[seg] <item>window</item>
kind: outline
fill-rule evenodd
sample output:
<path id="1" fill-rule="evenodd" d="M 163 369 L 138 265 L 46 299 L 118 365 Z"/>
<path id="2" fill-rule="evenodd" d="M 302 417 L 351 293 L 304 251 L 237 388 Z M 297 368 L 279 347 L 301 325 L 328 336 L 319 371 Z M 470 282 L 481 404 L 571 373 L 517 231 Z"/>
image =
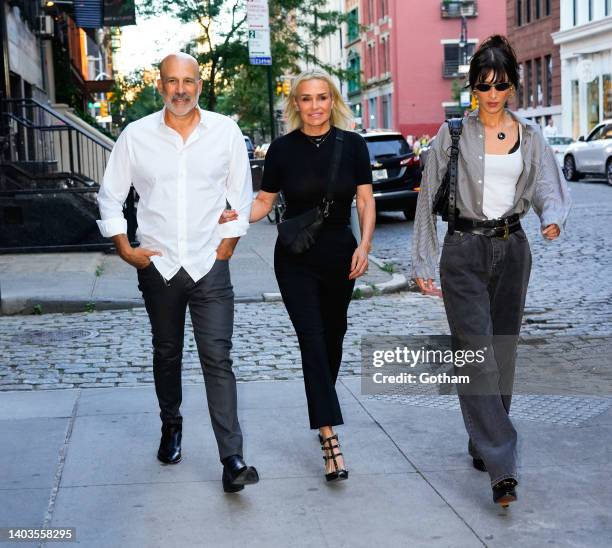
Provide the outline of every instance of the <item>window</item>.
<path id="1" fill-rule="evenodd" d="M 382 96 L 382 124 L 384 128 L 392 128 L 392 111 L 391 94 Z"/>
<path id="2" fill-rule="evenodd" d="M 602 123 L 602 125 L 596 127 L 589 135 L 586 140 L 589 141 L 594 141 L 599 140 L 604 138 L 605 132 L 605 127 Z"/>
<path id="3" fill-rule="evenodd" d="M 588 21 L 592 21 L 593 17 L 593 0 L 588 0 Z"/>
<path id="4" fill-rule="evenodd" d="M 599 91 L 599 75 L 591 82 L 587 84 L 587 122 L 589 130 L 598 124 L 601 120 L 600 116 Z"/>
<path id="5" fill-rule="evenodd" d="M 347 38 L 349 43 L 354 41 L 359 38 L 359 29 L 358 10 L 357 8 L 350 11 L 348 15 L 347 28 Z"/>
<path id="6" fill-rule="evenodd" d="M 525 65 L 526 75 L 526 108 L 533 106 L 533 78 L 532 65 L 532 61 L 527 61 Z"/>
<path id="7" fill-rule="evenodd" d="M 543 101 L 543 95 L 542 72 L 542 59 L 538 58 L 535 62 L 536 80 L 536 105 L 538 106 L 542 105 Z"/>
<path id="8" fill-rule="evenodd" d="M 549 16 L 551 13 L 551 0 L 545 0 L 544 9 L 544 14 L 545 16 Z"/>
<path id="9" fill-rule="evenodd" d="M 377 116 L 377 98 L 370 98 L 368 101 L 369 126 L 370 129 L 378 127 Z"/>
<path id="10" fill-rule="evenodd" d="M 368 43 L 368 64 L 369 62 L 368 78 L 374 78 L 376 73 L 375 72 L 375 65 L 374 48 L 374 44 L 370 43 L 369 45 Z"/>
<path id="11" fill-rule="evenodd" d="M 469 63 L 469 59 L 473 56 L 475 48 L 475 43 L 468 43 L 466 47 L 467 49 L 467 54 L 466 59 L 463 59 L 463 52 L 458 42 L 456 43 L 444 44 L 444 58 L 443 77 L 457 77 L 459 74 L 458 70 L 460 65 L 464 64 L 464 60 Z"/>
<path id="12" fill-rule="evenodd" d="M 573 22 L 573 26 L 576 26 L 578 18 L 577 17 L 578 13 L 577 12 L 577 0 L 572 0 L 572 12 Z"/>
<path id="13" fill-rule="evenodd" d="M 358 54 L 352 52 L 348 60 L 348 66 L 350 74 L 348 82 L 348 93 L 351 94 L 359 92 L 361 87 L 361 73 L 360 58 Z"/>
<path id="14" fill-rule="evenodd" d="M 604 15 L 607 16 L 611 14 L 612 10 L 611 5 L 612 1 L 610 0 L 605 0 L 605 2 Z"/>
<path id="15" fill-rule="evenodd" d="M 545 102 L 546 106 L 551 106 L 552 104 L 553 82 L 552 77 L 553 66 L 552 65 L 552 56 L 548 54 L 545 58 L 546 82 L 546 100 Z"/>
<path id="16" fill-rule="evenodd" d="M 382 19 L 388 15 L 388 0 L 380 0 L 380 13 Z"/>
<path id="17" fill-rule="evenodd" d="M 604 119 L 608 119 L 612 118 L 612 77 L 609 73 L 602 76 L 603 84 L 603 101 Z"/>
<path id="18" fill-rule="evenodd" d="M 530 23 L 531 21 L 531 0 L 525 0 L 525 19 L 526 23 Z"/>
<path id="19" fill-rule="evenodd" d="M 516 26 L 518 27 L 522 26 L 523 21 L 522 16 L 522 11 L 523 7 L 522 0 L 517 0 L 516 5 Z"/>
<path id="20" fill-rule="evenodd" d="M 541 0 L 534 0 L 535 2 L 535 17 L 536 19 L 540 19 L 541 15 Z"/>
<path id="21" fill-rule="evenodd" d="M 389 36 L 385 36 L 381 38 L 380 57 L 381 55 L 381 73 L 385 74 L 390 72 L 390 67 L 389 44 Z"/>

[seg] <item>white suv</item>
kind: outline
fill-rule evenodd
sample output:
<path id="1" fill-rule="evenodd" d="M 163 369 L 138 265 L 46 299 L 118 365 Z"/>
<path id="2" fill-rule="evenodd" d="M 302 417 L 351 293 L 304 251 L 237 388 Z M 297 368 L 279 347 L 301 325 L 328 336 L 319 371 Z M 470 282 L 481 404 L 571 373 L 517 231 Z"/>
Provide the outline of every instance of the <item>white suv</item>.
<path id="1" fill-rule="evenodd" d="M 612 119 L 602 121 L 593 129 L 586 139 L 582 135 L 578 141 L 570 145 L 565 152 L 563 166 L 565 175 L 568 180 L 576 181 L 583 175 L 604 176 L 607 180 L 608 184 L 612 185 Z"/>

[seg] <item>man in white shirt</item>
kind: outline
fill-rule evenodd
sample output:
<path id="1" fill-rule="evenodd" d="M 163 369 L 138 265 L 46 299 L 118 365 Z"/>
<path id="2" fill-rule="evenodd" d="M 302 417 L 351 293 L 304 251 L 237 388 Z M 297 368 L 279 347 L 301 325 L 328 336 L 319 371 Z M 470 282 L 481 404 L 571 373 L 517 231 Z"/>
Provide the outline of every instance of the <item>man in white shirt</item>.
<path id="1" fill-rule="evenodd" d="M 543 131 L 544 137 L 556 137 L 558 134 L 558 130 L 554 123 L 554 122 L 551 116 L 548 121 L 547 125 L 544 127 Z"/>
<path id="2" fill-rule="evenodd" d="M 230 355 L 233 322 L 234 298 L 228 263 L 239 238 L 247 232 L 252 195 L 250 167 L 242 133 L 230 118 L 198 108 L 198 100 L 202 87 L 197 61 L 186 53 L 168 55 L 162 62 L 157 87 L 164 99 L 164 109 L 129 124 L 120 135 L 110 156 L 98 197 L 101 219 L 98 223 L 102 235 L 112 239 L 121 258 L 136 268 L 139 284 L 152 327 L 154 381 L 161 412 L 162 430 L 158 459 L 165 464 L 177 464 L 181 459 L 182 417 L 180 411 L 182 397 L 181 370 L 185 316 L 188 304 L 204 377 L 209 410 L 223 468 L 222 482 L 225 492 L 235 492 L 258 480 L 257 471 L 243 461 L 242 435 L 237 415 L 236 386 Z M 137 210 L 139 248 L 132 248 L 126 235 L 127 226 L 121 209 L 132 183 L 140 197 Z M 227 202 L 238 214 L 233 221 L 218 224 Z"/>

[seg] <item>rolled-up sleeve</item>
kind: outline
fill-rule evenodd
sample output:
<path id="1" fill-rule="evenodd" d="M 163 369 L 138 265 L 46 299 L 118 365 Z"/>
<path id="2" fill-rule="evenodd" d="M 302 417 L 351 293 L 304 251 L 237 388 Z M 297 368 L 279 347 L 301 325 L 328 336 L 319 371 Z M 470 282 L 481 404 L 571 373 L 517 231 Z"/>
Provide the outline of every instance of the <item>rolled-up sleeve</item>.
<path id="1" fill-rule="evenodd" d="M 109 238 L 115 235 L 127 233 L 127 222 L 123 215 L 123 206 L 131 185 L 131 165 L 128 144 L 128 132 L 127 127 L 121 134 L 115 144 L 108 161 L 101 186 L 97 196 L 97 200 L 101 218 L 97 223 L 102 236 Z"/>
<path id="2" fill-rule="evenodd" d="M 233 238 L 245 235 L 249 227 L 249 220 L 252 201 L 252 181 L 250 164 L 243 135 L 238 126 L 234 125 L 231 143 L 231 151 L 230 168 L 226 183 L 226 198 L 231 208 L 238 212 L 238 219 L 218 226 L 218 234 L 223 238 Z"/>
<path id="3" fill-rule="evenodd" d="M 428 152 L 416 208 L 412 246 L 412 274 L 414 278 L 433 279 L 435 275 L 439 253 L 439 244 L 437 236 L 436 217 L 432 212 L 433 200 L 446 170 L 447 161 L 441 157 L 445 156 L 443 144 L 448 133 L 445 123 L 440 129 L 432 146 Z"/>
<path id="4" fill-rule="evenodd" d="M 560 227 L 564 227 L 571 208 L 571 200 L 565 178 L 552 149 L 547 143 L 543 143 L 542 159 L 537 177 L 532 203 L 534 210 L 538 216 L 543 227 L 556 224 Z"/>

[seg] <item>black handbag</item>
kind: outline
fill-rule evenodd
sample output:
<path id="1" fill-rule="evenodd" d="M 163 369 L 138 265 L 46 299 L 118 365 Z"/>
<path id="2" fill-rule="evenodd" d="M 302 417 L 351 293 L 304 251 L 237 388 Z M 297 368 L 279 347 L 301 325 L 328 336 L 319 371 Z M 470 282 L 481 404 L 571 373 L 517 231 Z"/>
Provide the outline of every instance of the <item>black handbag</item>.
<path id="1" fill-rule="evenodd" d="M 432 213 L 442 216 L 443 220 L 448 222 L 448 233 L 453 235 L 455 226 L 455 220 L 458 215 L 458 211 L 456 207 L 456 191 L 458 171 L 459 142 L 462 131 L 462 118 L 454 118 L 447 121 L 451 138 L 450 156 L 447 171 L 440 186 L 437 191 L 433 201 Z"/>
<path id="2" fill-rule="evenodd" d="M 336 134 L 329 176 L 327 193 L 321 204 L 295 217 L 280 222 L 277 226 L 280 243 L 290 252 L 296 254 L 303 253 L 312 247 L 322 227 L 324 220 L 329 214 L 329 209 L 333 201 L 333 188 L 337 179 L 344 138 L 344 131 L 336 127 Z"/>

